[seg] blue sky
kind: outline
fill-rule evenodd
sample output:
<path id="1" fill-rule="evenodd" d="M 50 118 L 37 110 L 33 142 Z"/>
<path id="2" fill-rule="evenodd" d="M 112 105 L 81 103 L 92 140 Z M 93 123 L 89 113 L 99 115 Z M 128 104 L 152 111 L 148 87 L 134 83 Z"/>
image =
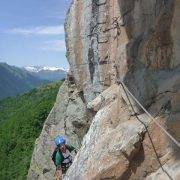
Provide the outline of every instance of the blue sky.
<path id="1" fill-rule="evenodd" d="M 63 26 L 66 12 L 70 4 L 71 0 L 0 0 L 0 62 L 6 62 L 11 65 L 21 66 L 32 65 L 45 65 L 52 66 L 69 67 L 65 56 L 64 27 Z"/>

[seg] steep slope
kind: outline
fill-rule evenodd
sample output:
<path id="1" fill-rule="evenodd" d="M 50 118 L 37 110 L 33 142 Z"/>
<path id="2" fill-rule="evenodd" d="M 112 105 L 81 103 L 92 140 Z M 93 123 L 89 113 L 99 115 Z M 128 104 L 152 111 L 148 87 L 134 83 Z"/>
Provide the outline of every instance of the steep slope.
<path id="1" fill-rule="evenodd" d="M 27 174 L 34 145 L 35 140 L 39 135 L 42 129 L 43 124 L 49 113 L 55 101 L 56 96 L 58 92 L 59 87 L 62 83 L 54 83 L 35 89 L 28 93 L 14 98 L 7 98 L 0 101 L 0 160 L 1 158 L 0 165 L 0 174 L 1 180 L 14 179 L 25 179 Z"/>
<path id="2" fill-rule="evenodd" d="M 135 103 L 134 104 L 141 121 L 149 126 L 149 133 L 143 124 L 141 124 L 131 111 L 125 93 L 120 85 L 113 89 L 114 84 L 119 80 L 123 80 L 132 93 L 156 118 L 179 142 L 180 134 L 178 133 L 179 121 L 179 95 L 180 79 L 179 56 L 178 52 L 179 48 L 178 22 L 180 10 L 179 1 L 158 1 L 152 0 L 148 1 L 116 0 L 109 1 L 103 0 L 98 1 L 92 0 L 82 2 L 74 0 L 67 17 L 66 29 L 67 54 L 78 89 L 83 90 L 88 107 L 94 109 L 91 105 L 94 101 L 104 105 L 95 110 L 97 113 L 83 142 L 82 147 L 72 166 L 67 174 L 67 179 L 141 179 L 150 178 L 161 176 L 165 179 L 173 178 L 177 180 L 180 175 L 179 156 L 176 152 L 176 146 L 169 138 L 164 135 L 162 129 L 156 128 L 156 124 L 150 121 Z M 163 165 L 167 166 L 164 171 L 158 170 Z M 149 134 L 154 143 L 152 144 L 148 138 Z M 116 94 L 111 98 L 107 98 L 109 94 Z M 99 88 L 100 96 L 95 99 Z M 150 176 L 152 172 L 157 175 Z M 105 92 L 101 93 L 104 89 L 108 89 Z M 160 158 L 161 165 L 157 159 Z M 171 165 L 176 163 L 175 167 Z M 155 146 L 156 152 L 153 149 Z"/>
<path id="3" fill-rule="evenodd" d="M 50 81 L 40 79 L 37 77 L 33 75 L 32 75 L 26 71 L 21 69 L 14 66 L 9 66 L 8 64 L 4 63 L 0 63 L 0 99 L 7 97 L 11 97 L 21 93 L 23 93 L 27 92 L 32 89 L 45 83 L 47 83 Z"/>
<path id="4" fill-rule="evenodd" d="M 55 105 L 54 106 L 46 121 L 40 136 L 36 141 L 35 147 L 31 161 L 31 166 L 28 175 L 28 179 L 52 179 L 55 173 L 55 168 L 53 163 L 51 159 L 51 156 L 54 150 L 53 143 L 54 137 L 58 134 L 65 135 L 68 139 L 68 143 L 72 144 L 78 148 L 81 146 L 81 142 L 83 137 L 86 133 L 89 127 L 91 119 L 91 113 L 87 113 L 86 107 L 81 98 L 80 94 L 77 90 L 73 81 L 65 81 L 61 87 L 58 94 Z M 39 152 L 45 152 L 42 154 Z"/>
<path id="5" fill-rule="evenodd" d="M 164 179 L 179 179 L 180 175 L 180 160 L 179 149 L 157 124 L 153 122 L 129 96 L 132 106 L 131 106 L 127 97 L 127 93 L 118 81 L 123 81 L 131 92 L 156 119 L 163 127 L 168 132 L 178 141 L 180 141 L 179 123 L 180 113 L 180 56 L 179 52 L 180 46 L 179 30 L 180 4 L 178 0 L 144 0 L 140 1 L 128 0 L 88 0 L 84 1 L 74 0 L 68 12 L 65 25 L 66 33 L 67 57 L 69 61 L 71 74 L 79 95 L 75 99 L 82 97 L 84 105 L 88 110 L 87 115 L 91 112 L 93 116 L 91 125 L 86 135 L 84 136 L 81 147 L 72 165 L 66 175 L 65 179 L 75 180 L 94 179 Z M 52 168 L 47 174 L 42 172 L 45 165 L 39 164 L 37 159 L 34 158 L 30 167 L 37 165 L 36 169 L 30 168 L 28 179 L 52 179 L 54 170 Z M 50 132 L 46 131 L 46 137 L 51 137 L 47 143 L 52 142 L 52 135 L 63 134 L 68 138 L 73 139 L 74 133 L 65 134 L 57 123 Z M 39 153 L 38 148 L 40 145 L 45 150 L 46 144 L 43 144 L 45 138 L 43 138 L 45 132 L 42 132 L 41 139 L 35 148 L 33 157 L 37 157 Z M 47 119 L 45 128 L 48 129 L 53 125 L 51 119 Z M 47 162 L 49 152 L 47 150 L 46 161 Z M 135 112 L 131 111 L 133 106 Z M 64 117 L 68 118 L 67 113 Z M 84 123 L 87 121 L 82 119 Z"/>

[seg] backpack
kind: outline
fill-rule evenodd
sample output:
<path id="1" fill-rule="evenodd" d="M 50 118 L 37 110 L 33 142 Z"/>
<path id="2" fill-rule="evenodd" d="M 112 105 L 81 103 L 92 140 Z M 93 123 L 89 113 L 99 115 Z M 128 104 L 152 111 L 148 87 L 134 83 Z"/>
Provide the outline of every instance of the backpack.
<path id="1" fill-rule="evenodd" d="M 55 162 L 56 158 L 56 154 L 59 150 L 59 148 L 57 146 L 54 150 L 54 151 L 51 157 L 54 164 L 56 166 Z"/>

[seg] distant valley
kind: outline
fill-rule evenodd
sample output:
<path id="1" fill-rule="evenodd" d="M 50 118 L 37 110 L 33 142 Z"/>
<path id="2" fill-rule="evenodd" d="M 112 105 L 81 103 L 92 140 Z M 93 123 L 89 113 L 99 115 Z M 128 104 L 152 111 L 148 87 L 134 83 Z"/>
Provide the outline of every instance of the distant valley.
<path id="1" fill-rule="evenodd" d="M 62 82 L 56 82 L 44 85 L 34 89 L 27 93 L 11 98 L 6 98 L 0 101 L 0 163 L 0 180 L 7 180 L 11 179 L 18 180 L 22 180 L 26 179 L 27 172 L 29 168 L 33 149 L 34 149 L 34 143 L 37 137 L 39 136 L 43 126 L 44 122 L 46 119 L 53 106 L 58 92 Z"/>
<path id="2" fill-rule="evenodd" d="M 65 70 L 59 68 L 43 67 L 29 66 L 24 68 L 14 67 L 16 66 L 11 66 L 6 63 L 0 63 L 0 99 L 4 99 L 3 98 L 16 96 L 16 95 L 28 92 L 32 89 L 41 85 L 49 83 L 55 81 L 59 81 L 65 78 L 66 74 Z"/>

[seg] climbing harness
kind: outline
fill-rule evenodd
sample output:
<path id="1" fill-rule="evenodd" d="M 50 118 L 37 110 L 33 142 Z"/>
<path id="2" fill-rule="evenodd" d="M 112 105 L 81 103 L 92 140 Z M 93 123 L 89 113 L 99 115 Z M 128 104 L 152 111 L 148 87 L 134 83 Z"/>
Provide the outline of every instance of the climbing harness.
<path id="1" fill-rule="evenodd" d="M 61 162 L 62 173 L 65 174 L 68 168 L 71 166 L 72 162 L 72 157 L 69 150 L 67 148 L 65 153 L 62 153 L 63 157 L 64 158 L 62 164 Z"/>

